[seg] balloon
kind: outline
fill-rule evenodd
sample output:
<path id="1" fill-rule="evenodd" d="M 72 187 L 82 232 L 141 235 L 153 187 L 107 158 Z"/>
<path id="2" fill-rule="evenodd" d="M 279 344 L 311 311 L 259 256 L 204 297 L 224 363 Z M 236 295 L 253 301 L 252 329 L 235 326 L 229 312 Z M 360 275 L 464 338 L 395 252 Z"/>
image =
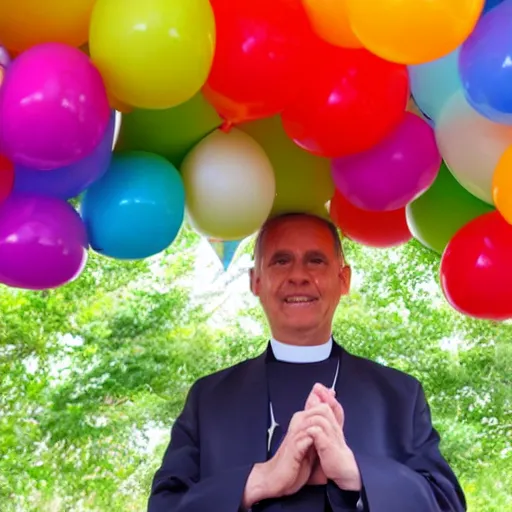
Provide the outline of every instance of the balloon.
<path id="1" fill-rule="evenodd" d="M 464 88 L 466 99 L 473 108 L 486 117 L 495 122 L 512 125 L 512 8 L 512 0 L 508 0 L 494 9 L 483 17 L 472 34 L 463 45 L 460 55 L 460 73 Z"/>
<path id="2" fill-rule="evenodd" d="M 505 221 L 498 212 L 492 212 L 476 218 L 460 230 L 449 243 L 442 257 L 440 274 L 442 289 L 450 305 L 463 314 L 476 318 L 500 321 L 512 318 L 512 255 L 512 226 Z"/>
<path id="3" fill-rule="evenodd" d="M 347 7 L 352 29 L 365 48 L 373 53 L 389 61 L 407 64 L 421 64 L 441 58 L 459 47 L 473 30 L 482 12 L 484 0 L 358 0 L 346 0 Z"/>
<path id="4" fill-rule="evenodd" d="M 493 204 L 492 193 L 492 178 L 496 167 L 501 156 L 507 147 L 512 144 L 512 127 L 495 123 L 480 115 L 467 103 L 462 92 L 458 92 L 449 101 L 442 110 L 436 125 L 436 138 L 440 152 L 448 167 L 460 184 L 475 196 L 489 204 Z"/>
<path id="5" fill-rule="evenodd" d="M 5 79 L 0 97 L 0 139 L 5 153 L 14 163 L 37 169 L 51 170 L 74 163 L 91 153 L 102 140 L 110 118 L 110 110 L 101 75 L 80 50 L 60 44 L 49 43 L 31 48 L 14 60 Z"/>
<path id="6" fill-rule="evenodd" d="M 215 49 L 215 21 L 209 0 L 153 0 L 149 1 L 97 0 L 92 13 L 89 42 L 91 57 L 100 70 L 110 94 L 122 102 L 140 108 L 155 109 L 170 108 L 186 101 L 194 96 L 206 82 L 211 66 Z"/>
<path id="7" fill-rule="evenodd" d="M 486 13 L 495 7 L 503 2 L 505 0 L 486 0 L 485 2 L 484 11 L 482 12 Z"/>
<path id="8" fill-rule="evenodd" d="M 334 185 L 330 171 L 330 163 L 328 159 L 315 156 L 301 149 L 289 139 L 284 131 L 280 117 L 276 116 L 243 124 L 238 128 L 252 137 L 263 147 L 273 166 L 276 184 L 276 192 L 271 214 L 273 216 L 285 213 L 306 212 L 311 213 L 317 210 L 330 200 L 334 193 Z"/>
<path id="9" fill-rule="evenodd" d="M 427 123 L 412 113 L 406 113 L 402 123 L 385 139 L 369 151 L 360 154 L 332 160 L 333 179 L 337 189 L 355 206 L 369 211 L 388 211 L 402 208 L 429 188 L 435 179 L 441 163 L 441 157 L 437 149 L 433 130 Z"/>
<path id="10" fill-rule="evenodd" d="M 275 195 L 275 179 L 271 163 L 261 146 L 248 135 L 236 129 L 232 129 L 228 134 L 218 130 L 204 138 L 186 157 L 181 169 L 186 191 L 186 209 L 191 222 L 198 231 L 207 237 L 225 240 L 238 240 L 253 234 L 263 223 L 270 213 Z"/>
<path id="11" fill-rule="evenodd" d="M 322 54 L 322 62 L 303 78 L 304 86 L 298 99 L 283 112 L 282 116 L 284 128 L 289 137 L 301 147 L 314 154 L 327 157 L 339 157 L 364 151 L 375 145 L 393 130 L 403 118 L 409 96 L 407 70 L 405 66 L 386 62 L 364 50 L 346 49 L 325 45 Z"/>
<path id="12" fill-rule="evenodd" d="M 23 0 L 19 2 L 0 1 L 0 31 L 2 43 L 11 50 L 21 52 L 38 44 L 50 42 L 62 43 L 77 47 L 81 45 L 87 41 L 91 11 L 95 0 L 72 0 L 63 4 L 62 0 Z"/>
<path id="13" fill-rule="evenodd" d="M 354 34 L 351 28 L 346 5 L 346 0 L 304 0 L 304 6 L 314 30 L 317 35 L 328 43 L 338 46 L 350 48 L 360 48 L 362 45 Z"/>
<path id="14" fill-rule="evenodd" d="M 174 108 L 163 110 L 144 110 L 138 109 L 124 116 L 118 147 L 119 150 L 139 150 L 151 152 L 162 156 L 178 167 L 188 152 L 203 138 L 221 125 L 222 121 L 213 108 L 204 98 L 203 94 L 199 93 L 188 101 Z"/>
<path id="15" fill-rule="evenodd" d="M 410 230 L 415 238 L 426 247 L 442 254 L 447 245 L 457 231 L 469 222 L 479 216 L 495 210 L 490 205 L 478 199 L 461 186 L 443 163 L 435 180 L 431 187 L 417 199 L 407 205 L 406 210 L 407 222 Z"/>
<path id="16" fill-rule="evenodd" d="M 508 222 L 512 225 L 512 146 L 510 146 L 503 154 L 499 161 L 494 174 L 492 183 L 493 199 L 497 209 Z"/>
<path id="17" fill-rule="evenodd" d="M 142 259 L 156 254 L 167 248 L 175 239 L 183 223 L 185 195 L 182 180 L 174 166 L 162 157 L 147 152 L 127 152 L 113 156 L 111 165 L 106 174 L 86 191 L 83 198 L 81 211 L 88 230 L 91 246 L 97 253 L 119 259 Z"/>
<path id="18" fill-rule="evenodd" d="M 334 222 L 346 237 L 355 242 L 363 245 L 378 248 L 386 248 L 406 244 L 412 237 L 407 225 L 404 208 L 383 212 L 374 212 L 360 209 L 348 201 L 340 192 L 337 190 L 330 204 L 330 214 Z"/>
<path id="19" fill-rule="evenodd" d="M 14 182 L 14 165 L 4 156 L 0 153 L 0 203 L 4 201 L 10 194 L 13 188 Z"/>
<path id="20" fill-rule="evenodd" d="M 293 98 L 302 79 L 309 52 L 314 40 L 314 36 L 301 3 L 297 0 L 246 0 L 234 2 L 230 0 L 212 0 L 217 26 L 217 45 L 211 73 L 204 91 L 206 96 L 223 118 L 234 123 L 267 117 L 279 113 Z"/>
<path id="21" fill-rule="evenodd" d="M 222 265 L 224 270 L 227 271 L 230 266 L 237 251 L 242 241 L 238 240 L 224 241 L 213 238 L 209 238 L 208 241 L 210 245 L 216 254 L 220 261 Z"/>
<path id="22" fill-rule="evenodd" d="M 96 149 L 89 155 L 76 163 L 51 171 L 43 171 L 31 169 L 20 165 L 16 165 L 15 191 L 19 192 L 36 193 L 65 199 L 69 199 L 79 195 L 102 176 L 107 170 L 110 164 L 115 127 L 116 114 L 113 112 L 107 129 L 102 140 Z"/>
<path id="23" fill-rule="evenodd" d="M 32 194 L 22 194 L 14 193 L 0 205 L 0 282 L 12 287 L 35 290 L 40 290 L 59 287 L 75 279 L 82 271 L 86 263 L 88 245 L 85 227 L 76 211 L 66 202 L 59 199 Z"/>
<path id="24" fill-rule="evenodd" d="M 409 66 L 408 71 L 410 80 L 411 92 L 416 103 L 423 113 L 435 121 L 444 105 L 450 97 L 462 87 L 458 69 L 458 62 L 460 47 L 442 58 L 424 64 Z"/>

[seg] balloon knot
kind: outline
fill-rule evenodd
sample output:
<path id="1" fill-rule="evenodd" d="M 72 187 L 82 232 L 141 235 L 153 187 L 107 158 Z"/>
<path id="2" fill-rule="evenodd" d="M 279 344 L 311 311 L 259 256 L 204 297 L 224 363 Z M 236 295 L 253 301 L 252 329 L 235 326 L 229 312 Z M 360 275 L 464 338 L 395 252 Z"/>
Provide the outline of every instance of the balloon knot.
<path id="1" fill-rule="evenodd" d="M 226 134 L 230 132 L 233 127 L 233 122 L 228 120 L 224 120 L 223 124 L 221 125 L 220 130 Z"/>

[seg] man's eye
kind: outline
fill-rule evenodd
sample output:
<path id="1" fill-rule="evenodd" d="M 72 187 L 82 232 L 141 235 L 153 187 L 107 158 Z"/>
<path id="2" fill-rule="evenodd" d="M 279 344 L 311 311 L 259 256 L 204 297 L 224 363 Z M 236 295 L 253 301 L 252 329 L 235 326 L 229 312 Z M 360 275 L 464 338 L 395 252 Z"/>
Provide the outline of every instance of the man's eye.
<path id="1" fill-rule="evenodd" d="M 324 260 L 321 258 L 314 258 L 310 260 L 312 261 L 311 262 L 316 265 L 324 263 Z"/>

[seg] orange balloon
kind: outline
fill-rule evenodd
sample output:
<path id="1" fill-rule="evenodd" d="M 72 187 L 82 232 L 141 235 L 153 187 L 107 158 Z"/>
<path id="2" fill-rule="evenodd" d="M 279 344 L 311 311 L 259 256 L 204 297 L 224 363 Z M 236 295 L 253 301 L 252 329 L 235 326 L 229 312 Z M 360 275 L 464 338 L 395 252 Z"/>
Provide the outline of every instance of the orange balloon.
<path id="1" fill-rule="evenodd" d="M 512 224 L 512 145 L 503 153 L 494 172 L 492 184 L 493 199 L 496 207 L 509 224 Z"/>
<path id="2" fill-rule="evenodd" d="M 95 0 L 32 0 L 17 1 L 13 0 L 1 0 L 0 5 L 0 38 L 3 45 L 10 50 L 20 52 L 40 43 L 57 42 L 77 47 L 87 42 L 91 13 Z"/>
<path id="3" fill-rule="evenodd" d="M 481 15 L 484 5 L 484 0 L 345 0 L 351 27 L 356 36 L 369 51 L 389 61 L 410 65 L 424 63 L 443 57 L 461 45 L 472 32 Z"/>
<path id="4" fill-rule="evenodd" d="M 303 0 L 305 9 L 315 32 L 320 38 L 333 45 L 350 48 L 359 48 L 363 46 L 355 35 L 351 28 L 347 11 L 346 0 Z"/>

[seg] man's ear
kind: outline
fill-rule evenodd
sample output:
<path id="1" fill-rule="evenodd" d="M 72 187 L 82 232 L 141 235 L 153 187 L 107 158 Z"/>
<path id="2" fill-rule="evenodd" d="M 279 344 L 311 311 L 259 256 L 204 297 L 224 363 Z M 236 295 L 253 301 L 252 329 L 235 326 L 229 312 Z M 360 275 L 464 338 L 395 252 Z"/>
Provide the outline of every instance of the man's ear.
<path id="1" fill-rule="evenodd" d="M 346 295 L 350 292 L 351 280 L 352 273 L 351 272 L 351 267 L 347 265 L 345 265 L 340 267 L 340 276 L 342 288 L 342 295 Z"/>
<path id="2" fill-rule="evenodd" d="M 255 268 L 251 268 L 249 273 L 250 277 L 250 288 L 252 293 L 256 296 L 258 296 L 259 292 L 259 280 L 254 269 Z"/>

